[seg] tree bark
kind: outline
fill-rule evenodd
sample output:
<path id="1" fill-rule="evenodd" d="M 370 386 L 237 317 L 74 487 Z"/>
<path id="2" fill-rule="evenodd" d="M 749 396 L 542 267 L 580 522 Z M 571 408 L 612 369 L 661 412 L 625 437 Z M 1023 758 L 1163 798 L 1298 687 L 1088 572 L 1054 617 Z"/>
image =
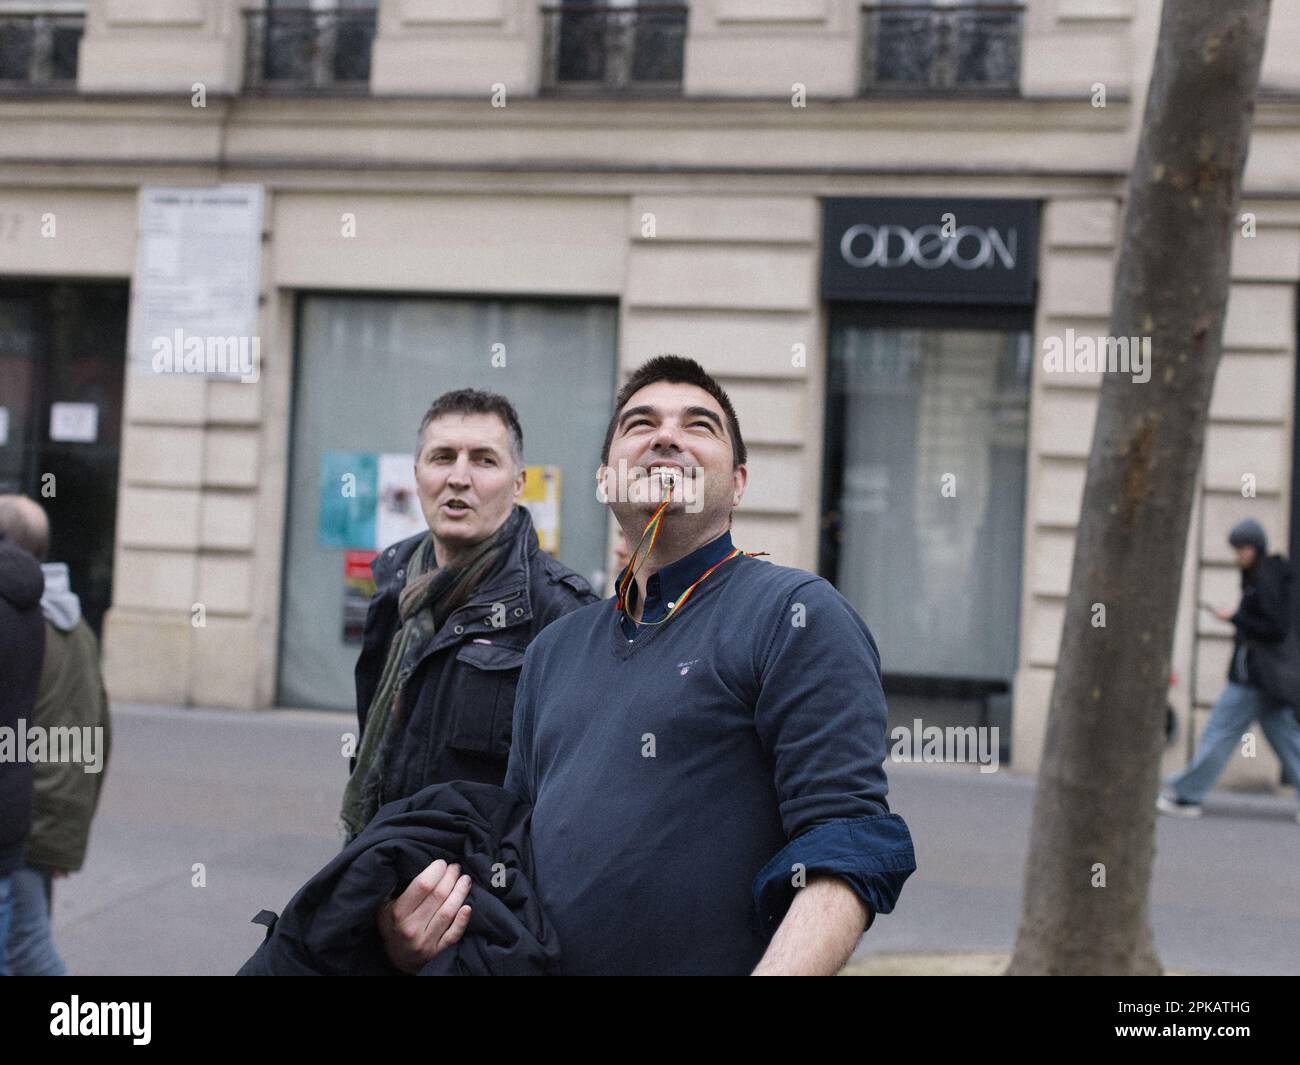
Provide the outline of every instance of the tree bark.
<path id="1" fill-rule="evenodd" d="M 1150 928 L 1148 898 L 1155 847 L 1155 810 L 1174 629 L 1188 529 L 1214 378 L 1220 358 L 1230 259 L 1268 16 L 1268 0 L 1166 0 L 1138 150 L 1128 186 L 1127 208 L 1111 312 L 1112 337 L 1151 337 L 1150 380 L 1140 384 L 1128 373 L 1103 373 L 1045 745 L 1035 798 L 1021 921 L 1009 974 L 1160 974 Z M 1105 607 L 1104 627 L 1096 627 L 1097 603 Z"/>

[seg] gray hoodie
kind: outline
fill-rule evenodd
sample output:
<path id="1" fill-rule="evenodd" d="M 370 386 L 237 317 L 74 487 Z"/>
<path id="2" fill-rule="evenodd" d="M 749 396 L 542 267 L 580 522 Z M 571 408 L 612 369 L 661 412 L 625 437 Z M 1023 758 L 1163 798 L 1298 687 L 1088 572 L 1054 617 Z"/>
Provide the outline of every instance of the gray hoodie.
<path id="1" fill-rule="evenodd" d="M 45 581 L 44 592 L 40 601 L 43 614 L 47 621 L 60 631 L 69 632 L 76 628 L 82 616 L 79 597 L 71 591 L 68 567 L 64 562 L 42 563 L 41 568 Z"/>

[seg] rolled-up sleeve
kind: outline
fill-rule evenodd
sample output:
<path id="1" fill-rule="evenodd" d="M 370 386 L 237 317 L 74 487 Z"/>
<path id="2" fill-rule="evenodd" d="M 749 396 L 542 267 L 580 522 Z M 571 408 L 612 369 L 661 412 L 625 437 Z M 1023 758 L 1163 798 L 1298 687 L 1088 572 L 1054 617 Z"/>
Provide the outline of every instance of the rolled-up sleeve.
<path id="1" fill-rule="evenodd" d="M 870 909 L 866 929 L 871 927 L 877 913 L 891 913 L 905 881 L 916 867 L 910 832 L 900 815 L 889 813 L 854 819 L 832 821 L 811 830 L 786 845 L 758 874 L 754 882 L 754 902 L 758 923 L 766 936 L 772 936 L 788 909 L 798 887 L 815 875 L 835 875 L 844 881 Z"/>
<path id="2" fill-rule="evenodd" d="M 885 770 L 887 713 L 880 677 L 880 654 L 866 625 L 844 598 L 826 581 L 817 577 L 797 587 L 785 600 L 782 614 L 769 635 L 759 667 L 760 690 L 755 707 L 755 726 L 772 764 L 782 823 L 789 843 L 758 872 L 753 884 L 755 916 L 763 933 L 770 937 L 785 915 L 797 889 L 814 875 L 832 875 L 843 879 L 870 908 L 869 928 L 877 914 L 892 911 L 905 880 L 916 867 L 911 835 L 902 817 L 889 811 Z"/>

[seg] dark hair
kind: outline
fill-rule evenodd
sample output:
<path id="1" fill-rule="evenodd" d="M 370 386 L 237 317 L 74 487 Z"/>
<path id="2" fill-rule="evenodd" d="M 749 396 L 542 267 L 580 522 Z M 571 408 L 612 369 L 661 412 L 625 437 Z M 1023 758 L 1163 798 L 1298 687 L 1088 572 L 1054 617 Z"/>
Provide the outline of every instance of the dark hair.
<path id="1" fill-rule="evenodd" d="M 505 397 L 495 393 L 473 389 L 461 389 L 445 393 L 436 399 L 424 415 L 417 434 L 416 459 L 418 464 L 423 442 L 423 434 L 428 425 L 437 418 L 452 414 L 487 414 L 496 415 L 506 427 L 509 439 L 511 456 L 516 466 L 523 467 L 523 433 L 515 408 Z"/>
<path id="2" fill-rule="evenodd" d="M 619 413 L 636 392 L 656 382 L 683 383 L 697 386 L 716 400 L 725 414 L 733 448 L 734 467 L 747 462 L 747 452 L 734 408 L 726 392 L 717 381 L 694 360 L 671 354 L 664 354 L 652 358 L 637 369 L 618 393 L 613 414 L 608 425 L 601 454 L 602 464 L 607 464 Z"/>

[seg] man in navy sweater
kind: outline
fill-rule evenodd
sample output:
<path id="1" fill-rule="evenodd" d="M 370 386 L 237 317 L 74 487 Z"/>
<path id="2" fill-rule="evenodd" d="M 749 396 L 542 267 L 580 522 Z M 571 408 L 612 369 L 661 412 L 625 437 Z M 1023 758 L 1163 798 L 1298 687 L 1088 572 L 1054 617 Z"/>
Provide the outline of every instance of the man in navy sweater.
<path id="1" fill-rule="evenodd" d="M 529 647 L 516 699 L 506 786 L 533 803 L 531 837 L 538 896 L 558 935 L 564 971 L 577 974 L 834 974 L 879 913 L 890 911 L 915 862 L 908 826 L 886 804 L 886 712 L 876 642 L 848 602 L 823 578 L 747 556 L 730 542 L 731 513 L 744 495 L 748 473 L 739 424 L 726 392 L 694 361 L 666 355 L 644 364 L 620 391 L 601 457 L 600 488 L 634 550 L 614 598 L 579 609 L 547 627 Z M 426 904 L 434 930 L 451 929 L 432 953 L 454 940 L 455 907 L 431 895 Z"/>

